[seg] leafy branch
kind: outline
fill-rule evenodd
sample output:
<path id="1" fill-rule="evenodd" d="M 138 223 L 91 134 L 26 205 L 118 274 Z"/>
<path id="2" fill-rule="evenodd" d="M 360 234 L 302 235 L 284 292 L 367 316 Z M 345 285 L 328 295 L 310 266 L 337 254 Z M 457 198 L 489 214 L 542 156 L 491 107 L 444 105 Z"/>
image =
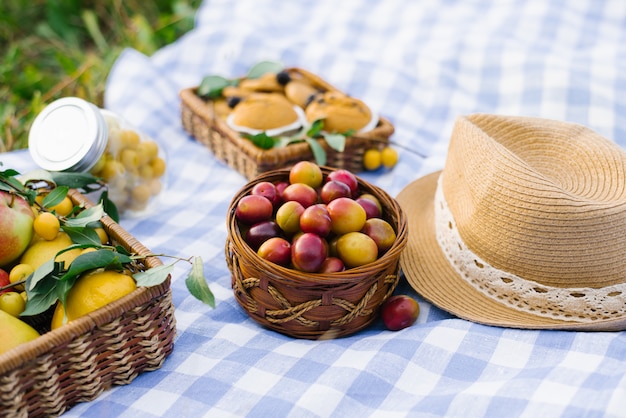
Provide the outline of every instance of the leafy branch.
<path id="1" fill-rule="evenodd" d="M 193 296 L 212 307 L 216 306 L 215 301 L 204 276 L 202 259 L 198 257 L 183 258 L 162 254 L 139 255 L 130 253 L 121 245 L 102 244 L 96 229 L 102 227 L 101 218 L 106 215 L 110 216 L 106 206 L 115 208 L 113 202 L 107 202 L 106 189 L 98 204 L 88 208 L 75 206 L 69 215 L 62 216 L 55 213 L 61 225 L 61 230 L 68 234 L 73 244 L 59 251 L 55 256 L 39 267 L 23 281 L 9 285 L 24 284 L 27 294 L 26 308 L 22 315 L 36 315 L 44 312 L 58 301 L 65 303 L 67 294 L 79 277 L 85 272 L 98 269 L 106 269 L 120 271 L 129 270 L 138 286 L 157 286 L 166 281 L 177 262 L 183 261 L 191 264 L 191 271 L 186 280 L 187 288 Z M 25 199 L 32 205 L 37 205 L 40 210 L 47 211 L 65 199 L 71 187 L 87 193 L 107 186 L 99 179 L 87 173 L 53 173 L 42 170 L 37 170 L 22 177 L 15 169 L 0 171 L 0 189 Z M 170 264 L 144 269 L 143 264 L 148 257 L 168 257 L 176 260 Z M 63 261 L 56 261 L 63 253 L 77 249 L 84 250 L 67 267 Z M 45 197 L 39 203 L 36 198 L 41 193 L 45 193 Z"/>
<path id="2" fill-rule="evenodd" d="M 285 136 L 273 137 L 269 136 L 264 132 L 254 135 L 244 134 L 244 137 L 248 139 L 257 146 L 263 149 L 269 149 L 277 147 L 284 147 L 294 143 L 306 142 L 312 150 L 315 160 L 318 165 L 326 165 L 327 156 L 324 147 L 316 140 L 323 137 L 329 147 L 338 152 L 344 152 L 346 138 L 354 134 L 353 129 L 344 133 L 328 133 L 323 131 L 324 123 L 323 118 L 315 121 L 310 125 L 303 126 L 299 132 L 291 136 Z"/>

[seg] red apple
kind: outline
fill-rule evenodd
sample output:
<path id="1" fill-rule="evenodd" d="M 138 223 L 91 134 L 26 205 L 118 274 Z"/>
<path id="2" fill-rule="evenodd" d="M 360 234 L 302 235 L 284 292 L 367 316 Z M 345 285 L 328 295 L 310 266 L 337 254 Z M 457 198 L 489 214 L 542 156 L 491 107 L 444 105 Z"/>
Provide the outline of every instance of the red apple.
<path id="1" fill-rule="evenodd" d="M 391 297 L 381 305 L 381 313 L 384 324 L 390 330 L 394 331 L 409 327 L 416 321 L 419 314 L 419 304 L 412 298 L 405 295 L 396 295 Z"/>
<path id="2" fill-rule="evenodd" d="M 1 269 L 0 270 L 0 288 L 7 286 L 11 284 L 9 277 L 9 275 L 5 270 Z M 4 290 L 0 290 L 0 294 L 6 293 L 14 290 L 12 288 L 8 288 Z"/>
<path id="3" fill-rule="evenodd" d="M 31 241 L 33 234 L 33 228 L 34 214 L 30 206 L 26 200 L 20 197 L 4 191 L 0 191 L 0 267 L 4 267 L 20 257 Z"/>

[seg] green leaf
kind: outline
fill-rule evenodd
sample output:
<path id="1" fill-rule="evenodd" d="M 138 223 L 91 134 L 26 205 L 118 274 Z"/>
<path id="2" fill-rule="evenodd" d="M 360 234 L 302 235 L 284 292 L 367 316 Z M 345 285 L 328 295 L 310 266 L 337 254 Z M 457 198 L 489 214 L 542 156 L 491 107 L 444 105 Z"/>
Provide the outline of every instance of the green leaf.
<path id="1" fill-rule="evenodd" d="M 74 217 L 66 220 L 64 225 L 71 227 L 84 227 L 93 222 L 99 222 L 104 215 L 104 210 L 102 204 L 99 204 L 84 210 Z"/>
<path id="2" fill-rule="evenodd" d="M 57 186 L 66 186 L 70 188 L 80 189 L 85 190 L 93 190 L 87 186 L 93 185 L 97 185 L 99 179 L 93 175 L 89 173 L 73 172 L 50 172 L 49 174 Z"/>
<path id="3" fill-rule="evenodd" d="M 148 270 L 134 274 L 133 277 L 137 283 L 137 286 L 143 286 L 147 287 L 154 286 L 158 285 L 164 282 L 171 273 L 173 269 L 174 265 L 170 264 L 171 265 L 162 265 L 148 269 Z"/>
<path id="4" fill-rule="evenodd" d="M 81 274 L 87 271 L 101 268 L 117 270 L 123 270 L 123 264 L 132 262 L 132 259 L 128 256 L 117 253 L 108 249 L 100 249 L 95 251 L 82 254 L 77 257 L 71 264 L 69 268 L 59 279 L 61 281 L 69 279 L 73 277 L 77 277 Z"/>
<path id="5" fill-rule="evenodd" d="M 275 146 L 276 142 L 275 138 L 269 136 L 265 133 L 267 132 L 264 132 L 254 135 L 245 134 L 244 136 L 260 148 L 265 150 L 273 148 Z"/>
<path id="6" fill-rule="evenodd" d="M 345 148 L 346 137 L 342 134 L 324 134 L 323 136 L 329 146 L 333 149 L 339 152 L 343 152 Z"/>
<path id="7" fill-rule="evenodd" d="M 325 150 L 317 140 L 309 138 L 304 139 L 309 145 L 312 151 L 317 164 L 320 165 L 326 165 L 327 156 Z"/>
<path id="8" fill-rule="evenodd" d="M 65 225 L 62 227 L 64 232 L 66 232 L 74 243 L 84 245 L 96 247 L 100 247 L 101 243 L 100 239 L 97 233 L 93 228 L 89 227 L 76 227 Z"/>
<path id="9" fill-rule="evenodd" d="M 214 296 L 209 287 L 204 276 L 202 260 L 201 257 L 195 256 L 193 262 L 191 271 L 185 282 L 190 293 L 199 300 L 208 305 L 214 308 L 215 306 L 215 301 Z"/>
<path id="10" fill-rule="evenodd" d="M 319 135 L 323 129 L 324 125 L 324 123 L 323 119 L 319 119 L 314 121 L 308 129 L 306 133 L 306 136 L 313 138 L 314 138 Z"/>
<path id="11" fill-rule="evenodd" d="M 267 73 L 278 73 L 284 69 L 284 65 L 278 62 L 270 61 L 261 61 L 251 67 L 246 76 L 247 78 L 254 79 L 258 78 Z"/>
<path id="12" fill-rule="evenodd" d="M 20 179 L 23 184 L 35 183 L 44 182 L 48 184 L 48 185 L 52 187 L 56 186 L 56 182 L 52 176 L 52 173 L 42 169 L 37 169 L 29 172 L 20 176 Z"/>
<path id="13" fill-rule="evenodd" d="M 55 263 L 53 258 L 43 264 L 33 272 L 33 273 L 27 280 L 25 284 L 26 291 L 34 291 L 39 282 L 43 280 L 47 276 L 54 271 L 54 267 Z"/>
<path id="14" fill-rule="evenodd" d="M 102 204 L 103 209 L 108 215 L 112 219 L 119 224 L 119 214 L 116 206 L 113 201 L 108 198 L 108 191 L 104 190 L 101 195 L 99 203 Z"/>
<path id="15" fill-rule="evenodd" d="M 52 207 L 62 202 L 67 195 L 69 188 L 66 186 L 58 186 L 53 189 L 46 195 L 42 201 L 42 205 L 47 208 Z"/>
<path id="16" fill-rule="evenodd" d="M 238 84 L 238 80 L 233 79 L 229 79 L 221 76 L 215 75 L 211 75 L 204 77 L 197 89 L 197 95 L 204 98 L 211 98 L 211 99 L 219 97 L 221 95 L 224 88 L 230 86 L 234 86 Z"/>
<path id="17" fill-rule="evenodd" d="M 21 315 L 26 316 L 36 315 L 44 312 L 54 304 L 58 299 L 57 286 L 59 283 L 53 275 L 48 275 L 45 280 L 40 282 L 41 283 L 36 292 L 31 292 L 27 291 L 27 300 L 25 308 Z"/>

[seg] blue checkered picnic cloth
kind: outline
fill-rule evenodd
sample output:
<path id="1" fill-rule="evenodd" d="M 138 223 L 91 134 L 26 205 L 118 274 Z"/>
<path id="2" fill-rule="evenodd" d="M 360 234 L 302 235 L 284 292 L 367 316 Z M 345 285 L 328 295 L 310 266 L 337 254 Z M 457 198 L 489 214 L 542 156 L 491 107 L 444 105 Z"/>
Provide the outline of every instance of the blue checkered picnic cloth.
<path id="1" fill-rule="evenodd" d="M 193 299 L 184 286 L 187 266 L 176 267 L 172 284 L 178 331 L 174 352 L 158 371 L 143 373 L 130 384 L 111 389 L 92 402 L 76 405 L 65 416 L 168 417 L 402 417 L 406 416 L 497 417 L 626 417 L 626 339 L 623 334 L 516 330 L 483 326 L 456 318 L 426 303 L 403 282 L 396 291 L 417 297 L 422 312 L 416 325 L 398 332 L 386 331 L 380 321 L 356 335 L 329 341 L 296 340 L 261 328 L 236 304 L 230 285 L 230 274 L 224 258 L 225 216 L 232 196 L 247 181 L 187 135 L 180 124 L 179 90 L 197 85 L 205 75 L 241 76 L 256 62 L 269 59 L 312 71 L 342 90 L 362 99 L 396 125 L 393 141 L 416 152 L 401 151 L 401 160 L 393 171 L 362 174 L 394 196 L 411 181 L 443 166 L 450 131 L 457 115 L 479 112 L 543 117 L 581 123 L 626 147 L 626 1 L 469 0 L 377 1 L 295 0 L 208 0 L 200 7 L 194 30 L 149 58 L 129 49 L 120 56 L 107 81 L 106 105 L 161 142 L 169 155 L 168 186 L 158 212 L 146 218 L 122 220 L 122 225 L 154 252 L 187 256 L 200 254 L 218 303 L 214 310 Z M 28 154 L 21 152 L 0 156 L 5 165 L 28 168 Z"/>

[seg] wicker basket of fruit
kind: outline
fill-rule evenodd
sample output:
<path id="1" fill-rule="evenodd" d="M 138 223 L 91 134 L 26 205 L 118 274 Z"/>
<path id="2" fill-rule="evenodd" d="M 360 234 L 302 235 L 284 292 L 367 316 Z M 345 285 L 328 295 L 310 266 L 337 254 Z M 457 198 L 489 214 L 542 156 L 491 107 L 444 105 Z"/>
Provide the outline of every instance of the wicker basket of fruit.
<path id="1" fill-rule="evenodd" d="M 245 77 L 234 79 L 227 79 L 217 76 L 207 76 L 198 87 L 184 89 L 180 92 L 183 127 L 198 141 L 207 146 L 216 157 L 250 179 L 264 172 L 290 166 L 301 160 L 315 161 L 320 165 L 346 169 L 355 173 L 365 170 L 363 160 L 366 150 L 389 148 L 389 138 L 395 130 L 389 119 L 377 115 L 364 103 L 343 93 L 319 77 L 303 69 L 297 68 L 282 69 L 279 64 L 263 62 L 253 67 Z"/>
<path id="2" fill-rule="evenodd" d="M 226 259 L 232 274 L 232 285 L 237 302 L 252 318 L 264 326 L 290 336 L 309 339 L 327 339 L 349 335 L 367 327 L 377 316 L 381 305 L 393 292 L 399 280 L 399 256 L 406 244 L 408 232 L 406 219 L 397 202 L 381 189 L 364 181 L 345 169 L 335 169 L 304 161 L 289 168 L 269 171 L 260 175 L 241 189 L 232 200 L 227 217 L 228 236 L 225 248 Z"/>
<path id="3" fill-rule="evenodd" d="M 0 326 L 3 343 L 30 333 L 35 334 L 0 352 L 0 416 L 58 416 L 78 403 L 92 400 L 114 385 L 128 384 L 142 372 L 159 369 L 174 347 L 175 321 L 170 286 L 170 278 L 168 274 L 165 280 L 153 286 L 132 285 L 125 295 L 88 314 L 72 319 L 70 308 L 71 289 L 67 296 L 65 314 L 58 315 L 58 302 L 36 315 L 7 318 L 7 313 L 1 312 Z M 106 244 L 123 254 L 133 255 L 138 261 L 127 268 L 140 273 L 162 265 L 159 259 L 108 216 L 98 217 Z M 69 210 L 88 213 L 95 206 L 83 195 L 72 189 L 64 196 L 70 199 Z M 31 290 L 35 288 L 35 280 L 43 283 L 44 278 L 31 274 L 24 285 Z M 32 242 L 20 259 L 7 265 L 25 265 L 24 258 L 37 243 Z M 129 281 L 128 275 L 103 269 L 100 277 L 124 276 Z M 71 262 L 72 268 L 80 269 L 87 258 Z M 85 248 L 72 250 L 82 255 Z M 68 232 L 72 229 L 69 222 L 65 225 Z M 61 318 L 55 328 L 55 318 Z"/>

